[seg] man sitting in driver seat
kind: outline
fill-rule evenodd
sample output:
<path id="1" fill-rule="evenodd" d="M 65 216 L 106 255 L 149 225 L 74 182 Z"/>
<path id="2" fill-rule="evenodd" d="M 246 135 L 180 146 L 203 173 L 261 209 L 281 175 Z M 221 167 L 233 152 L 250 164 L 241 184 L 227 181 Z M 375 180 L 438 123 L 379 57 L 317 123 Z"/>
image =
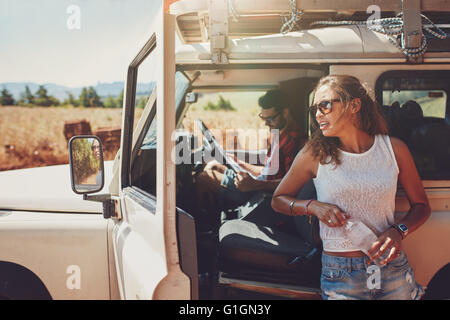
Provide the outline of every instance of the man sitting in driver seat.
<path id="1" fill-rule="evenodd" d="M 232 170 L 214 160 L 208 163 L 203 171 L 196 178 L 199 195 L 202 199 L 206 195 L 210 204 L 218 202 L 220 207 L 231 207 L 238 206 L 249 200 L 257 191 L 273 192 L 289 169 L 296 155 L 306 141 L 298 126 L 292 118 L 284 94 L 279 90 L 274 89 L 267 92 L 258 101 L 261 111 L 259 116 L 271 130 L 271 142 L 265 159 L 264 166 L 251 164 L 235 158 L 239 165 L 257 178 L 255 179 L 245 171 L 236 173 Z M 273 130 L 279 130 L 279 134 L 274 134 Z"/>

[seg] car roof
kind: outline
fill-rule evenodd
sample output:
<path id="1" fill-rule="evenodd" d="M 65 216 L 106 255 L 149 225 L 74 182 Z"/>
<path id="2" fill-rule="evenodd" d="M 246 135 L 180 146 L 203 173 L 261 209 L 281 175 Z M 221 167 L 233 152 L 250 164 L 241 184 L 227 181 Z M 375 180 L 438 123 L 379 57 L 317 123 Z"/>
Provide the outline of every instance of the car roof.
<path id="1" fill-rule="evenodd" d="M 291 32 L 287 35 L 277 34 L 237 39 L 230 39 L 228 51 L 228 57 L 230 61 L 245 63 L 266 62 L 270 61 L 287 63 L 294 62 L 300 63 L 304 61 L 310 63 L 316 61 L 320 62 L 327 61 L 343 60 L 350 61 L 374 59 L 384 59 L 388 62 L 398 62 L 405 61 L 405 57 L 393 43 L 385 35 L 371 31 L 361 26 L 352 25 L 348 26 L 321 28 Z M 208 63 L 210 59 L 210 42 L 205 42 L 194 44 L 188 44 L 178 47 L 176 54 L 177 63 Z"/>
<path id="2" fill-rule="evenodd" d="M 210 4 L 205 0 L 177 0 L 170 7 L 170 13 L 175 16 L 177 33 L 183 45 L 178 47 L 176 58 L 177 64 L 209 64 L 212 60 L 210 38 L 216 38 L 218 34 L 208 35 L 213 27 L 224 31 L 225 50 L 227 62 L 236 63 L 313 63 L 346 63 L 361 62 L 402 63 L 408 60 L 394 43 L 396 39 L 369 29 L 365 25 L 323 26 L 312 22 L 323 21 L 333 24 L 334 22 L 357 21 L 364 23 L 370 18 L 369 7 L 373 5 L 378 7 L 381 18 L 394 18 L 403 10 L 415 11 L 413 17 L 418 17 L 418 13 L 426 14 L 434 23 L 443 24 L 449 29 L 450 9 L 443 7 L 441 2 L 436 0 L 421 0 L 419 9 L 410 7 L 416 4 L 408 2 L 403 8 L 402 3 L 383 0 L 357 1 L 352 0 L 336 1 L 304 0 L 296 3 L 296 9 L 301 11 L 301 16 L 292 29 L 283 29 L 284 23 L 293 13 L 290 0 L 228 1 L 226 5 L 219 1 L 211 0 Z M 423 62 L 428 58 L 442 57 L 450 59 L 450 36 L 445 40 L 428 38 L 428 47 Z M 221 24 L 227 24 L 224 29 Z M 404 21 L 404 28 L 408 27 Z M 216 21 L 213 16 L 221 21 Z"/>

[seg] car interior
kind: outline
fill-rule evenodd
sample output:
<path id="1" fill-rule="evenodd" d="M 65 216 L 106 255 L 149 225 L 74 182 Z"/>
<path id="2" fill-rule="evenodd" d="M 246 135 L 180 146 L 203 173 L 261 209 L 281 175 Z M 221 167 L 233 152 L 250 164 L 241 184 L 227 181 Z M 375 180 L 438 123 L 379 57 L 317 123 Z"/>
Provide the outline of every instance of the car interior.
<path id="1" fill-rule="evenodd" d="M 270 205 L 271 193 L 260 194 L 238 208 L 203 207 L 195 193 L 195 178 L 205 167 L 205 161 L 197 161 L 208 148 L 208 143 L 199 139 L 191 132 L 183 130 L 182 121 L 195 99 L 190 95 L 203 92 L 250 91 L 261 90 L 261 95 L 269 88 L 279 88 L 285 92 L 291 106 L 292 115 L 308 137 L 312 129 L 308 112 L 312 89 L 324 71 L 320 70 L 306 70 L 301 68 L 296 71 L 291 69 L 279 70 L 232 70 L 224 75 L 210 70 L 202 76 L 202 70 L 184 70 L 185 75 L 192 81 L 177 110 L 177 126 L 180 130 L 177 134 L 176 141 L 180 157 L 187 156 L 191 161 L 176 164 L 176 185 L 177 207 L 179 215 L 191 215 L 195 222 L 196 238 L 197 271 L 194 277 L 198 284 L 199 299 L 270 297 L 320 299 L 321 247 L 318 222 L 313 216 L 311 224 L 306 216 L 290 217 L 279 224 L 267 223 L 263 217 L 281 215 L 273 211 Z M 397 72 L 383 74 L 377 81 L 375 94 L 381 111 L 387 122 L 390 134 L 403 140 L 411 150 L 422 179 L 450 179 L 450 140 L 441 137 L 450 137 L 449 72 L 431 73 L 423 71 L 420 75 L 415 74 L 416 81 L 408 81 L 408 74 Z M 156 139 L 137 148 L 132 168 L 132 184 L 156 200 Z M 312 180 L 299 192 L 298 199 L 310 199 L 316 196 Z M 250 153 L 263 153 L 267 150 L 225 150 L 248 159 Z M 145 129 L 146 135 L 155 128 L 150 120 Z M 255 85 L 248 86 L 249 78 L 257 79 Z M 224 155 L 217 151 L 214 156 L 219 160 Z"/>
<path id="2" fill-rule="evenodd" d="M 449 100 L 450 84 L 449 80 L 450 75 L 449 71 L 421 71 L 420 74 L 408 71 L 399 72 L 393 71 L 382 75 L 376 83 L 377 99 L 382 105 L 381 109 L 390 130 L 390 135 L 401 139 L 408 147 L 414 158 L 419 174 L 423 180 L 448 180 L 450 176 L 450 139 L 446 138 L 450 136 L 450 113 Z"/>

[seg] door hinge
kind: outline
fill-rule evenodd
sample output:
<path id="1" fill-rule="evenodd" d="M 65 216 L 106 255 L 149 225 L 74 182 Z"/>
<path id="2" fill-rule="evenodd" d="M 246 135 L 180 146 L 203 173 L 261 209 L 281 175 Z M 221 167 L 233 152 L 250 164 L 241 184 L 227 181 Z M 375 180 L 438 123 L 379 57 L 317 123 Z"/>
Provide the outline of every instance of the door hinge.
<path id="1" fill-rule="evenodd" d="M 106 219 L 112 218 L 114 215 L 115 209 L 115 205 L 113 200 L 112 199 L 108 199 L 108 200 L 103 201 L 103 217 Z"/>
<path id="2" fill-rule="evenodd" d="M 112 198 L 107 200 L 103 201 L 103 215 L 105 219 L 109 219 L 110 218 L 118 220 L 122 219 L 122 217 L 120 207 L 120 203 L 118 199 L 117 199 Z"/>
<path id="3" fill-rule="evenodd" d="M 102 194 L 90 195 L 84 194 L 83 199 L 88 201 L 101 202 L 103 207 L 103 216 L 106 220 L 107 219 L 111 218 L 120 220 L 122 217 L 120 207 L 120 202 L 118 197 L 112 196 L 109 194 Z"/>

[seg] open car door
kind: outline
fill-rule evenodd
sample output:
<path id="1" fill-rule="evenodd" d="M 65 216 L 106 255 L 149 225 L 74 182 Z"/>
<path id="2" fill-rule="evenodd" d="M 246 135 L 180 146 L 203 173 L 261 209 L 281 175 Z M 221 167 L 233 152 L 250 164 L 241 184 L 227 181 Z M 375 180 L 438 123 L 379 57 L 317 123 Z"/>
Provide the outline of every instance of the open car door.
<path id="1" fill-rule="evenodd" d="M 122 217 L 116 224 L 113 231 L 114 249 L 121 299 L 190 299 L 190 279 L 180 270 L 176 228 L 175 183 L 175 164 L 170 158 L 174 145 L 171 135 L 175 128 L 175 50 L 174 37 L 175 33 L 173 17 L 163 11 L 162 2 L 156 16 L 154 32 L 128 68 L 124 106 L 120 161 L 120 189 L 119 194 Z M 132 175 L 133 162 L 144 143 L 155 156 L 156 167 L 153 179 L 155 186 L 154 190 L 143 190 L 137 186 Z M 139 123 L 134 117 L 142 111 Z M 145 109 L 138 109 L 143 98 Z M 139 138 L 145 132 L 144 142 Z M 137 124 L 133 135 L 133 123 Z"/>

